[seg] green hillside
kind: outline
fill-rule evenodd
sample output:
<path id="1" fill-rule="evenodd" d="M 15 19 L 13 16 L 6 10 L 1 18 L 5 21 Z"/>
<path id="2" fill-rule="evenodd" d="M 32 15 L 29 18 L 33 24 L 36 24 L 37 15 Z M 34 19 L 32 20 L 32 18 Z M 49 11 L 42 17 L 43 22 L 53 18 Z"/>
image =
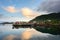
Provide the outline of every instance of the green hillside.
<path id="1" fill-rule="evenodd" d="M 60 13 L 50 13 L 52 14 L 42 15 L 37 17 L 31 20 L 30 22 L 32 22 L 36 21 L 36 23 L 40 23 L 40 25 L 43 24 L 42 28 L 40 27 L 34 27 L 36 30 L 41 32 L 48 33 L 56 35 L 60 35 Z M 44 27 L 43 28 L 43 26 L 44 26 Z"/>
<path id="2" fill-rule="evenodd" d="M 35 21 L 40 22 L 38 21 L 42 21 L 46 20 L 44 21 L 49 20 L 60 20 L 60 12 L 58 13 L 51 13 L 46 15 L 42 15 L 35 18 L 30 21 L 31 22 Z"/>

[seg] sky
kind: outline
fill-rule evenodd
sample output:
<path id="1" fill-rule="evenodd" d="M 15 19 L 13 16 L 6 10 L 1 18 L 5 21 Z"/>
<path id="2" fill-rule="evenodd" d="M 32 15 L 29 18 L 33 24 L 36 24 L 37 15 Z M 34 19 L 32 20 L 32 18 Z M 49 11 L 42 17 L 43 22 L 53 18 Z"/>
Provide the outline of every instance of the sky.
<path id="1" fill-rule="evenodd" d="M 51 12 L 60 12 L 60 0 L 0 0 L 0 22 L 2 22 L 7 21 L 5 22 L 9 21 L 7 22 L 12 22 L 15 21 L 13 22 L 18 21 L 26 21 L 27 22 L 40 15 L 47 14 L 49 14 Z"/>
<path id="2" fill-rule="evenodd" d="M 34 18 L 39 15 L 39 13 L 34 11 L 33 10 L 39 5 L 42 0 L 0 0 L 0 21 L 28 21 Z"/>

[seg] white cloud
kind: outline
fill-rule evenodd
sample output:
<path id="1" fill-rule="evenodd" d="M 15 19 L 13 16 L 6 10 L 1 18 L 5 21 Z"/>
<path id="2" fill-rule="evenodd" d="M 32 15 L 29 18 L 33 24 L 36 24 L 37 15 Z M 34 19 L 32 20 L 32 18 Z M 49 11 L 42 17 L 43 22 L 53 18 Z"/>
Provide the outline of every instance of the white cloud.
<path id="1" fill-rule="evenodd" d="M 33 10 L 26 7 L 25 7 L 21 9 L 21 12 L 25 17 L 30 18 L 36 18 L 34 17 L 41 15 L 39 13 Z"/>
<path id="2" fill-rule="evenodd" d="M 16 8 L 12 6 L 9 6 L 5 8 L 3 7 L 3 9 L 11 13 L 19 12 L 22 13 L 23 16 L 24 16 L 23 18 L 16 18 L 16 17 L 15 18 L 14 17 L 10 17 L 10 18 L 8 17 L 7 18 L 2 18 L 1 21 L 2 19 L 6 19 L 5 21 L 16 21 L 16 20 L 19 21 L 20 20 L 21 21 L 22 20 L 22 21 L 28 21 L 38 16 L 41 14 L 36 11 L 35 11 L 31 9 L 26 7 L 24 7 L 24 8 L 20 9 L 20 11 L 19 10 L 16 10 Z M 7 19 L 9 19 L 7 20 Z M 12 20 L 13 19 L 13 20 Z"/>
<path id="3" fill-rule="evenodd" d="M 17 12 L 16 8 L 13 6 L 9 6 L 7 7 L 3 7 L 3 9 L 11 13 L 13 13 Z"/>

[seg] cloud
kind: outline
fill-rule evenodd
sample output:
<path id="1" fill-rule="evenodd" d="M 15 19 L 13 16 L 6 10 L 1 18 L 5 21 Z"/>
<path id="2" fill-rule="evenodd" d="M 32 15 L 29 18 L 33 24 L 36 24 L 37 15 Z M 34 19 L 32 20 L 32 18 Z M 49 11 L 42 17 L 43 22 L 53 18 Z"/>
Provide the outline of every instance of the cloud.
<path id="1" fill-rule="evenodd" d="M 26 7 L 25 7 L 21 9 L 21 12 L 25 17 L 30 18 L 34 18 L 39 15 L 39 13 L 35 11 L 33 11 L 33 10 Z"/>
<path id="2" fill-rule="evenodd" d="M 7 7 L 3 7 L 3 9 L 11 13 L 13 13 L 17 12 L 16 8 L 13 6 L 9 6 Z"/>
<path id="3" fill-rule="evenodd" d="M 15 13 L 16 12 L 22 13 L 23 17 L 22 19 L 20 18 L 19 18 L 14 17 L 16 18 L 12 17 L 8 18 L 10 17 L 3 18 L 0 20 L 5 19 L 8 21 L 7 19 L 9 19 L 11 21 L 12 18 L 15 22 L 15 20 L 19 20 L 22 21 L 20 20 L 27 21 L 28 21 L 34 18 L 35 18 L 35 17 L 40 15 L 40 13 L 38 13 L 38 12 L 26 7 L 19 9 L 16 10 L 16 8 L 12 6 L 7 6 L 9 7 L 3 7 L 3 9 L 11 13 Z"/>
<path id="4" fill-rule="evenodd" d="M 50 12 L 60 12 L 60 0 L 46 0 L 42 2 L 38 8 L 38 11 L 42 12 L 40 11 L 45 12 L 43 11 Z"/>

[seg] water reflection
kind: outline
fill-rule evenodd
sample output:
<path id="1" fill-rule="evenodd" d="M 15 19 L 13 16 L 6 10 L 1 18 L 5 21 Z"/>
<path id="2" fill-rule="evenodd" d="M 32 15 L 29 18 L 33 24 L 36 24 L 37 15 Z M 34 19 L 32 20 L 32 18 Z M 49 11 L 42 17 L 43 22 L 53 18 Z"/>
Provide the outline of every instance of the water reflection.
<path id="1" fill-rule="evenodd" d="M 33 29 L 27 28 L 23 29 L 25 28 L 16 29 L 12 29 L 12 24 L 7 24 L 9 25 L 1 25 L 0 28 L 0 40 L 60 40 L 60 35 L 54 35 L 46 33 L 39 32 L 32 28 Z"/>
<path id="2" fill-rule="evenodd" d="M 22 40 L 28 40 L 33 36 L 31 35 L 36 35 L 40 33 L 38 32 L 34 29 L 29 29 L 29 28 L 25 30 L 22 34 Z"/>
<path id="3" fill-rule="evenodd" d="M 9 35 L 2 40 L 12 40 L 17 36 L 11 35 Z"/>

